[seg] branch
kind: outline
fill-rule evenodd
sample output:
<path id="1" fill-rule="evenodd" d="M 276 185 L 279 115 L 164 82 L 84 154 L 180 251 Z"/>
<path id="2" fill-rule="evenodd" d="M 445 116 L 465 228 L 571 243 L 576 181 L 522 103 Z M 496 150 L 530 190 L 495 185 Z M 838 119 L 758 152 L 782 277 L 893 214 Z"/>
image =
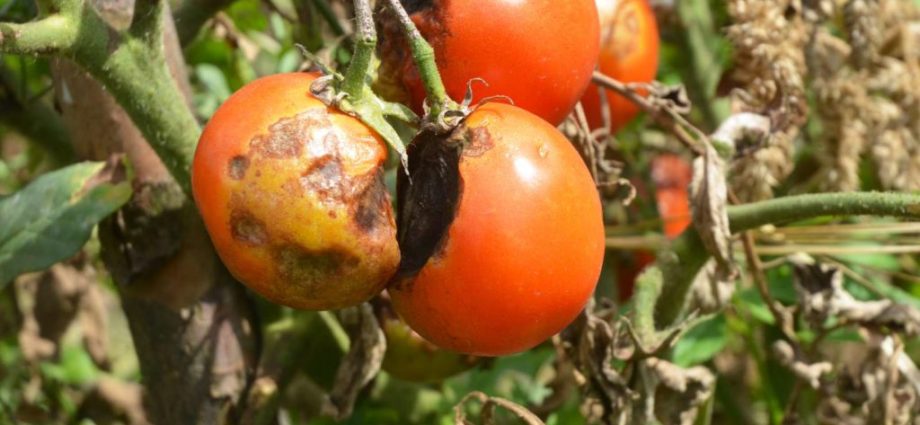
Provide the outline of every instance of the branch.
<path id="1" fill-rule="evenodd" d="M 5 53 L 25 55 L 43 55 L 64 52 L 70 49 L 76 41 L 78 32 L 70 17 L 62 15 L 52 15 L 36 21 L 21 24 L 0 22 L 0 52 Z"/>
<path id="2" fill-rule="evenodd" d="M 782 223 L 824 216 L 858 215 L 887 216 L 920 219 L 920 194 L 892 193 L 864 193 L 856 192 L 800 195 L 729 207 L 728 212 L 732 232 L 740 232 L 768 224 Z M 696 231 L 692 227 L 670 245 L 673 252 L 663 252 L 659 257 L 658 263 L 663 273 L 663 289 L 638 281 L 635 297 L 646 297 L 661 292 L 657 302 L 644 304 L 654 306 L 653 311 L 643 311 L 636 314 L 654 315 L 657 327 L 667 327 L 675 322 L 682 311 L 688 292 L 695 277 L 709 257 Z"/>

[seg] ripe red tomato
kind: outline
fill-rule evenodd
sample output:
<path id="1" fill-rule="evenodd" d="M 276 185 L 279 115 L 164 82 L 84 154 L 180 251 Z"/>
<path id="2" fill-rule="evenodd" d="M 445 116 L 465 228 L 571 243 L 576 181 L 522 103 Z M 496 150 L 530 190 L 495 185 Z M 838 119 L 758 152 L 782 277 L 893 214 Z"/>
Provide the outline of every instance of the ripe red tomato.
<path id="1" fill-rule="evenodd" d="M 589 83 L 598 58 L 599 26 L 596 8 L 592 0 L 490 0 L 468 1 L 430 0 L 407 6 L 419 30 L 434 48 L 438 67 L 449 96 L 454 99 L 463 99 L 470 79 L 483 78 L 490 86 L 476 85 L 474 102 L 489 96 L 502 95 L 510 97 L 516 105 L 533 113 L 554 124 L 560 123 L 572 110 Z M 420 113 L 425 96 L 422 82 L 396 25 L 384 30 L 383 56 L 384 66 L 382 72 L 397 74 L 382 77 L 389 80 L 400 80 L 410 95 L 413 108 Z"/>
<path id="2" fill-rule="evenodd" d="M 332 309 L 357 304 L 368 299 L 380 291 L 398 266 L 399 254 L 395 236 L 395 226 L 381 166 L 386 156 L 386 146 L 377 134 L 358 120 L 325 105 L 311 94 L 310 87 L 317 74 L 292 73 L 269 76 L 250 83 L 234 94 L 219 108 L 205 128 L 195 154 L 192 172 L 193 194 L 217 252 L 231 273 L 242 282 L 271 301 L 297 308 L 314 309 Z"/>
<path id="3" fill-rule="evenodd" d="M 659 48 L 659 36 L 654 14 L 646 0 L 596 0 L 601 26 L 601 46 L 598 64 L 599 71 L 622 82 L 651 82 L 657 74 Z M 639 113 L 639 108 L 629 100 L 608 90 L 606 95 L 611 115 L 611 131 L 615 133 Z M 586 91 L 582 100 L 590 125 L 596 129 L 604 124 L 601 114 L 599 88 L 592 84 Z"/>
<path id="4" fill-rule="evenodd" d="M 530 349 L 564 328 L 576 317 L 593 293 L 600 271 L 606 243 L 599 196 L 590 174 L 572 144 L 549 123 L 518 107 L 497 103 L 486 103 L 472 112 L 447 140 L 417 138 L 409 149 L 411 183 L 405 177 L 399 181 L 400 241 L 403 252 L 402 277 L 389 287 L 394 309 L 415 331 L 437 346 L 458 352 L 486 356 L 506 355 Z M 446 189 L 428 186 L 423 182 L 451 174 L 450 161 L 431 153 L 438 148 L 452 156 L 456 177 L 443 187 L 458 189 L 455 207 L 446 211 L 429 201 Z M 430 211 L 447 212 L 447 230 L 430 239 L 412 226 L 430 224 Z M 419 262 L 415 248 L 406 244 L 406 236 L 423 238 L 430 250 Z M 405 265 L 416 267 L 406 274 Z"/>

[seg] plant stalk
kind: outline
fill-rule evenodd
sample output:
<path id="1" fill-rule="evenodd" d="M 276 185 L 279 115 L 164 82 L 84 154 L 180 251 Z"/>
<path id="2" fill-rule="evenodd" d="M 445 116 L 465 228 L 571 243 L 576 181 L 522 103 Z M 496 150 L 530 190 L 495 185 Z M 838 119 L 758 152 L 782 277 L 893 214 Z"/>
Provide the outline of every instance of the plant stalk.
<path id="1" fill-rule="evenodd" d="M 345 79 L 341 89 L 353 100 L 357 100 L 363 97 L 365 90 L 366 77 L 376 48 L 377 36 L 373 21 L 371 8 L 368 0 L 354 0 L 356 23 L 356 43 L 354 53 L 345 75 Z"/>
<path id="2" fill-rule="evenodd" d="M 391 8 L 396 14 L 405 31 L 414 61 L 424 85 L 427 96 L 426 100 L 431 116 L 438 117 L 445 108 L 460 108 L 447 94 L 436 64 L 435 52 L 431 46 L 420 33 L 399 0 L 388 0 Z"/>

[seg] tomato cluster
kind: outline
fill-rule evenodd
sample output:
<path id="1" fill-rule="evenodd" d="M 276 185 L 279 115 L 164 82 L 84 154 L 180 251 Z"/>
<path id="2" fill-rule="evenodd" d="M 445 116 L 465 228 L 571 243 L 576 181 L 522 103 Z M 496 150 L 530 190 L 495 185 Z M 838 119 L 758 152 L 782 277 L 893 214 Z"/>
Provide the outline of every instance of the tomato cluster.
<path id="1" fill-rule="evenodd" d="M 608 61 L 609 24 L 605 7 L 600 16 L 593 0 L 494 0 L 479 2 L 435 0 L 413 2 L 412 18 L 435 49 L 438 67 L 450 97 L 461 98 L 470 80 L 482 77 L 490 86 L 477 91 L 473 101 L 486 99 L 446 131 L 424 128 L 409 145 L 407 168 L 399 172 L 395 215 L 381 175 L 387 149 L 380 136 L 360 120 L 312 94 L 318 75 L 307 73 L 282 74 L 258 79 L 231 96 L 215 113 L 202 135 L 193 163 L 193 192 L 211 238 L 225 265 L 237 279 L 273 302 L 304 309 L 334 309 L 365 302 L 388 286 L 394 309 L 416 333 L 438 346 L 452 351 L 485 356 L 505 355 L 532 348 L 570 324 L 592 295 L 603 263 L 605 240 L 600 201 L 593 179 L 572 144 L 553 126 L 569 114 L 586 89 L 599 57 L 602 70 Z M 398 36 L 389 32 L 382 51 L 383 69 L 396 70 L 401 84 L 417 111 L 425 98 L 420 79 Z M 488 101 L 491 95 L 506 95 L 514 104 Z M 390 333 L 400 334 L 395 324 L 387 324 Z"/>

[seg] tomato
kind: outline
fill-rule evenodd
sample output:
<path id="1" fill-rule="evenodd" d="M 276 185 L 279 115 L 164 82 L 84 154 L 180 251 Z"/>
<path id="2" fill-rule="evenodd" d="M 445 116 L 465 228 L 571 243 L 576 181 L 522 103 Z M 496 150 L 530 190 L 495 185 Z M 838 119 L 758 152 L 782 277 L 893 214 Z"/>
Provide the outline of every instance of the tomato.
<path id="1" fill-rule="evenodd" d="M 310 93 L 310 87 L 317 74 L 291 73 L 265 77 L 250 83 L 234 94 L 219 108 L 204 129 L 193 161 L 192 182 L 194 197 L 217 252 L 231 273 L 250 288 L 273 302 L 304 309 L 333 309 L 361 303 L 379 292 L 398 266 L 399 256 L 394 220 L 381 166 L 386 157 L 386 146 L 377 134 L 358 120 L 324 104 Z"/>
<path id="2" fill-rule="evenodd" d="M 465 355 L 442 350 L 424 339 L 397 318 L 383 320 L 382 326 L 387 340 L 387 348 L 381 369 L 399 379 L 412 382 L 425 383 L 439 382 L 475 367 L 481 359 L 473 356 Z"/>
<path id="3" fill-rule="evenodd" d="M 664 233 L 667 238 L 673 239 L 680 235 L 692 222 L 689 197 L 689 187 L 692 177 L 692 170 L 689 163 L 680 156 L 672 154 L 663 154 L 654 158 L 651 165 L 652 171 L 652 179 L 656 187 L 656 202 L 660 216 L 662 220 Z"/>
<path id="4" fill-rule="evenodd" d="M 454 99 L 463 99 L 469 80 L 483 78 L 489 86 L 475 85 L 474 103 L 489 96 L 502 95 L 510 97 L 516 105 L 533 113 L 554 124 L 560 124 L 572 110 L 589 83 L 598 58 L 599 22 L 593 0 L 490 0 L 468 1 L 434 0 L 409 2 L 403 0 L 419 30 L 434 49 L 439 70 L 449 96 Z M 383 61 L 382 78 L 401 81 L 410 96 L 413 108 L 420 113 L 425 96 L 423 85 L 398 26 L 394 24 L 383 30 L 382 57 Z"/>
<path id="5" fill-rule="evenodd" d="M 569 141 L 549 123 L 518 107 L 497 103 L 487 103 L 474 110 L 446 139 L 421 135 L 409 146 L 409 177 L 398 180 L 399 233 L 403 259 L 398 277 L 389 289 L 395 311 L 421 336 L 443 349 L 484 356 L 507 355 L 532 348 L 570 324 L 592 295 L 600 273 L 605 247 L 605 239 L 599 195 L 588 170 Z"/>
<path id="6" fill-rule="evenodd" d="M 601 26 L 601 45 L 598 63 L 599 71 L 617 80 L 628 83 L 653 81 L 657 73 L 659 49 L 659 36 L 654 14 L 646 0 L 596 0 Z M 639 113 L 639 107 L 627 99 L 607 89 L 606 96 L 611 116 L 611 133 L 619 130 Z M 598 86 L 590 85 L 582 100 L 590 126 L 596 128 L 603 127 Z"/>

